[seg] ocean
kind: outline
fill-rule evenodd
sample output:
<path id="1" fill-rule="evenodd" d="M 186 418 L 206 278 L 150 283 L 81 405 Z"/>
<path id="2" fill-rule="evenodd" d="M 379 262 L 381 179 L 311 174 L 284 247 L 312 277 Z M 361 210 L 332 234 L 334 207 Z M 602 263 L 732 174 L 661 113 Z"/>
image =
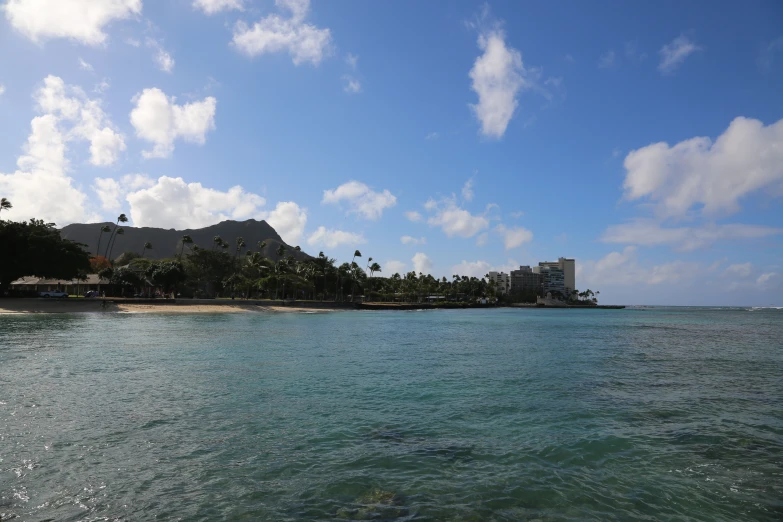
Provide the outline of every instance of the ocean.
<path id="1" fill-rule="evenodd" d="M 442 521 L 571 520 L 783 520 L 783 309 L 650 308 L 617 310 L 492 309 L 439 311 L 306 313 L 0 315 L 0 519 L 28 521 L 125 520 L 330 520 Z"/>

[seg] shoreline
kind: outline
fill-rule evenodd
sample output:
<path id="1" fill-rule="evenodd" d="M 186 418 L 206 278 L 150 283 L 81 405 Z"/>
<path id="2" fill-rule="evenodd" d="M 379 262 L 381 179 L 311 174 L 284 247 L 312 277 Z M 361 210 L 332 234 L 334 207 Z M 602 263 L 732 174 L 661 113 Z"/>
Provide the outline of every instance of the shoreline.
<path id="1" fill-rule="evenodd" d="M 461 303 L 441 303 L 437 304 L 423 303 L 340 303 L 328 301 L 302 301 L 223 299 L 180 299 L 88 298 L 8 298 L 0 300 L 0 314 L 73 313 L 262 313 L 320 313 L 340 311 L 399 311 L 481 308 L 566 309 L 621 309 L 625 306 L 580 306 L 544 307 L 521 304 L 496 306 L 492 305 L 472 305 Z"/>

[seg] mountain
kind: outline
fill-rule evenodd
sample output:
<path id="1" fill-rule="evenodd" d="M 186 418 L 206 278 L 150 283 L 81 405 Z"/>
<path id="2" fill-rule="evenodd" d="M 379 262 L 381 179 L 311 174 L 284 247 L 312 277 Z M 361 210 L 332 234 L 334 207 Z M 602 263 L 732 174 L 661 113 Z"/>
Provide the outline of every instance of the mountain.
<path id="1" fill-rule="evenodd" d="M 214 246 L 213 238 L 218 235 L 231 246 L 226 250 L 232 254 L 235 250 L 235 239 L 240 236 L 245 240 L 247 250 L 256 251 L 258 242 L 265 241 L 267 245 L 261 254 L 275 261 L 277 260 L 276 250 L 281 243 L 287 247 L 287 255 L 293 255 L 298 261 L 310 258 L 306 253 L 295 251 L 293 247 L 286 244 L 275 230 L 267 222 L 250 219 L 245 221 L 228 220 L 205 228 L 180 230 L 145 227 L 136 228 L 123 225 L 124 235 L 117 235 L 111 257 L 116 258 L 126 251 L 141 253 L 145 242 L 150 242 L 154 248 L 145 250 L 145 257 L 153 259 L 169 258 L 179 254 L 182 235 L 189 235 L 197 246 L 210 249 Z M 108 225 L 114 230 L 114 223 L 91 223 L 66 225 L 61 231 L 61 237 L 87 245 L 86 249 L 95 256 L 101 227 Z M 100 242 L 100 255 L 104 254 L 110 233 L 103 233 Z M 185 253 L 189 249 L 186 244 Z"/>

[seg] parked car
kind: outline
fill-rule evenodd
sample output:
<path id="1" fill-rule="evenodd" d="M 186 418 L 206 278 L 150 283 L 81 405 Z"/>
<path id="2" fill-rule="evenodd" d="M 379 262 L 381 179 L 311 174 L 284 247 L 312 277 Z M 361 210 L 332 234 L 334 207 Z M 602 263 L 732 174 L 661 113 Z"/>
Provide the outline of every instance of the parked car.
<path id="1" fill-rule="evenodd" d="M 53 291 L 43 291 L 39 293 L 39 296 L 42 297 L 46 298 L 55 297 L 57 298 L 68 297 L 68 293 L 63 291 L 55 290 Z"/>
<path id="2" fill-rule="evenodd" d="M 84 297 L 87 298 L 91 298 L 98 297 L 98 292 L 94 290 L 90 291 L 85 292 Z"/>

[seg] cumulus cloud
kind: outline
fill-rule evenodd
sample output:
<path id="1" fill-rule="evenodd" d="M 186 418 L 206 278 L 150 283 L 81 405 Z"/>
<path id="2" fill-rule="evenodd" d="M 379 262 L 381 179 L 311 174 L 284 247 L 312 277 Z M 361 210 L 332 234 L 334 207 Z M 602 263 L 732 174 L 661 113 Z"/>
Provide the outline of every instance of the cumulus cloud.
<path id="1" fill-rule="evenodd" d="M 658 68 L 661 72 L 666 73 L 671 72 L 684 62 L 689 55 L 703 49 L 682 34 L 669 43 L 664 45 L 659 52 L 661 59 Z"/>
<path id="2" fill-rule="evenodd" d="M 208 15 L 212 15 L 222 11 L 239 10 L 244 10 L 243 0 L 194 0 L 193 5 L 194 8 L 202 11 Z"/>
<path id="3" fill-rule="evenodd" d="M 95 178 L 92 188 L 100 200 L 102 209 L 108 211 L 119 211 L 122 205 L 120 199 L 123 195 L 123 191 L 119 182 L 112 178 Z"/>
<path id="4" fill-rule="evenodd" d="M 390 276 L 396 273 L 399 274 L 405 274 L 407 267 L 406 263 L 396 260 L 387 260 L 382 266 L 384 272 Z"/>
<path id="5" fill-rule="evenodd" d="M 426 244 L 426 237 L 417 238 L 407 235 L 400 237 L 402 244 L 409 245 L 422 245 Z"/>
<path id="6" fill-rule="evenodd" d="M 630 152 L 624 160 L 626 175 L 624 182 L 625 196 L 629 201 L 646 197 L 655 203 L 655 210 L 661 217 L 676 217 L 685 215 L 693 206 L 701 205 L 703 214 L 734 213 L 740 209 L 739 199 L 766 188 L 781 191 L 783 187 L 783 119 L 766 126 L 758 120 L 738 116 L 714 142 L 709 137 L 694 137 L 671 146 L 662 141 Z"/>
<path id="7" fill-rule="evenodd" d="M 33 96 L 39 114 L 31 122 L 31 133 L 24 148 L 24 153 L 17 161 L 18 170 L 10 174 L 0 174 L 0 193 L 12 201 L 14 208 L 3 214 L 12 219 L 27 219 L 32 216 L 56 223 L 61 226 L 78 221 L 96 221 L 100 217 L 90 209 L 91 205 L 86 195 L 68 174 L 70 165 L 66 155 L 69 143 L 82 141 L 89 142 L 90 162 L 96 166 L 107 166 L 115 162 L 120 151 L 125 150 L 124 137 L 115 131 L 113 125 L 102 109 L 99 101 L 91 99 L 78 87 L 67 86 L 60 77 L 48 76 Z"/>
<path id="8" fill-rule="evenodd" d="M 142 10 L 142 0 L 104 0 L 100 1 L 90 0 L 9 0 L 4 7 L 5 15 L 11 26 L 31 40 L 37 42 L 52 38 L 68 38 L 87 45 L 98 45 L 104 43 L 107 37 L 104 28 L 115 20 L 125 19 L 140 15 Z"/>
<path id="9" fill-rule="evenodd" d="M 523 227 L 507 227 L 503 224 L 495 226 L 495 231 L 497 232 L 503 237 L 505 249 L 507 250 L 519 247 L 520 246 L 525 243 L 531 242 L 533 238 L 533 233 L 529 230 Z"/>
<path id="10" fill-rule="evenodd" d="M 304 62 L 309 62 L 316 65 L 330 52 L 331 34 L 329 28 L 321 29 L 303 21 L 309 12 L 310 6 L 309 0 L 276 0 L 276 5 L 281 9 L 290 13 L 290 18 L 285 18 L 277 14 L 271 14 L 255 23 L 252 27 L 243 21 L 237 22 L 233 35 L 233 45 L 241 52 L 251 57 L 267 53 L 288 52 L 292 58 L 293 64 L 298 65 Z"/>
<path id="11" fill-rule="evenodd" d="M 486 261 L 480 260 L 471 262 L 463 260 L 462 262 L 451 267 L 451 274 L 456 275 L 471 277 L 483 278 L 492 268 L 490 264 Z"/>
<path id="12" fill-rule="evenodd" d="M 66 148 L 66 139 L 59 127 L 59 120 L 53 113 L 34 117 L 31 123 L 31 133 L 24 148 L 25 154 L 19 157 L 17 162 L 18 170 L 10 174 L 0 174 L 0 193 L 14 204 L 12 209 L 3 212 L 4 219 L 24 220 L 34 217 L 63 226 L 73 222 L 98 221 L 99 215 L 87 211 L 88 201 L 86 196 L 67 174 L 68 168 L 68 161 L 65 156 Z"/>
<path id="13" fill-rule="evenodd" d="M 341 245 L 356 245 L 365 243 L 366 241 L 362 235 L 345 231 L 332 229 L 327 229 L 321 225 L 307 240 L 309 245 L 314 246 L 318 245 L 330 248 L 334 248 Z"/>
<path id="14" fill-rule="evenodd" d="M 506 45 L 504 32 L 497 30 L 479 33 L 478 44 L 483 54 L 477 58 L 469 74 L 472 81 L 472 88 L 479 98 L 478 104 L 470 105 L 481 124 L 481 134 L 494 138 L 502 138 L 518 105 L 517 95 L 525 85 L 522 57 L 519 51 Z"/>
<path id="15" fill-rule="evenodd" d="M 379 219 L 385 209 L 393 207 L 396 203 L 396 197 L 387 190 L 383 190 L 383 192 L 376 192 L 370 189 L 366 184 L 356 181 L 349 181 L 332 190 L 325 190 L 323 195 L 322 204 L 339 204 L 343 202 L 349 206 L 349 212 L 357 214 L 365 219 L 374 220 Z"/>
<path id="16" fill-rule="evenodd" d="M 658 221 L 650 219 L 638 219 L 627 223 L 608 227 L 600 239 L 604 242 L 629 245 L 650 246 L 658 246 L 665 245 L 670 246 L 679 251 L 691 251 L 708 247 L 715 243 L 723 241 L 758 239 L 783 233 L 783 229 L 758 225 L 736 224 L 725 224 L 719 225 L 710 223 L 698 226 L 682 227 L 664 227 Z"/>
<path id="17" fill-rule="evenodd" d="M 423 221 L 424 218 L 423 218 L 422 214 L 416 211 L 406 211 L 404 214 L 407 219 L 413 222 L 419 222 Z"/>
<path id="18" fill-rule="evenodd" d="M 261 218 L 266 220 L 278 233 L 287 244 L 295 245 L 300 241 L 307 221 L 307 211 L 294 202 L 289 201 L 287 202 L 278 202 L 275 209 L 267 214 L 261 213 Z"/>
<path id="19" fill-rule="evenodd" d="M 433 264 L 427 255 L 423 253 L 419 252 L 414 255 L 411 261 L 412 261 L 415 272 L 420 273 L 428 274 L 432 271 Z"/>
<path id="20" fill-rule="evenodd" d="M 612 252 L 597 261 L 589 260 L 583 261 L 579 260 L 576 264 L 576 278 L 580 287 L 615 286 L 658 285 L 663 283 L 670 284 L 681 283 L 689 281 L 696 277 L 703 269 L 698 263 L 684 262 L 679 260 L 649 267 L 639 263 L 636 246 L 628 246 L 621 252 Z"/>
<path id="21" fill-rule="evenodd" d="M 260 210 L 265 204 L 265 199 L 259 195 L 247 192 L 240 186 L 235 186 L 224 192 L 202 186 L 201 183 L 187 183 L 180 177 L 175 178 L 163 176 L 155 181 L 153 185 L 127 193 L 126 198 L 130 206 L 130 216 L 135 226 L 143 226 L 180 229 L 205 227 L 229 219 L 242 220 L 251 218 L 263 219 L 267 216 Z"/>
<path id="22" fill-rule="evenodd" d="M 131 122 L 136 131 L 136 136 L 154 144 L 153 150 L 141 152 L 145 158 L 167 158 L 173 153 L 175 140 L 180 139 L 202 145 L 206 142 L 206 133 L 215 128 L 214 122 L 217 100 L 213 97 L 208 97 L 203 100 L 177 106 L 175 97 L 169 97 L 158 88 L 150 88 L 135 96 L 133 100 L 135 106 L 130 115 Z"/>
<path id="23" fill-rule="evenodd" d="M 438 202 L 433 199 L 429 199 L 425 205 L 425 209 L 435 213 L 427 219 L 427 223 L 431 226 L 439 226 L 448 237 L 458 236 L 467 238 L 472 237 L 485 229 L 489 228 L 489 219 L 483 215 L 473 215 L 468 211 L 458 206 L 454 198 L 447 198 Z"/>

